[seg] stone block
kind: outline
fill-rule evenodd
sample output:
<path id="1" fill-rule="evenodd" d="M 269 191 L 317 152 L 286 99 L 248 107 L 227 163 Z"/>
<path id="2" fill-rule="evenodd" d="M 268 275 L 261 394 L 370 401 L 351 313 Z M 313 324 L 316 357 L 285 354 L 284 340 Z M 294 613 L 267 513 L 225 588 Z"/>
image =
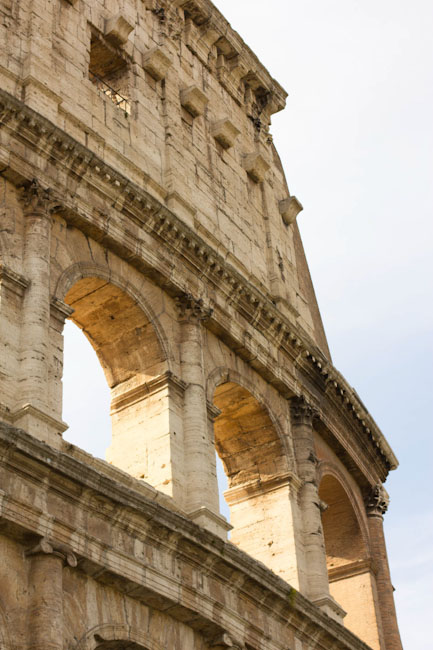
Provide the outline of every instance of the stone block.
<path id="1" fill-rule="evenodd" d="M 279 210 L 285 224 L 289 225 L 295 222 L 297 216 L 303 209 L 302 205 L 294 195 L 290 197 L 279 202 Z"/>
<path id="2" fill-rule="evenodd" d="M 270 166 L 266 161 L 261 154 L 257 153 L 246 154 L 243 160 L 243 166 L 247 173 L 253 181 L 257 183 L 262 182 L 265 178 Z"/>
<path id="3" fill-rule="evenodd" d="M 231 148 L 234 144 L 236 139 L 240 133 L 239 129 L 228 119 L 222 119 L 214 123 L 211 128 L 211 132 L 216 141 L 225 149 Z"/>
<path id="4" fill-rule="evenodd" d="M 180 96 L 181 105 L 194 117 L 200 116 L 204 113 L 208 100 L 207 96 L 196 86 L 191 86 L 181 91 Z"/>
<path id="5" fill-rule="evenodd" d="M 130 34 L 134 27 L 121 12 L 106 20 L 105 27 L 105 35 L 107 39 L 119 45 L 122 45 L 126 43 Z"/>
<path id="6" fill-rule="evenodd" d="M 143 67 L 154 79 L 158 81 L 165 78 L 168 68 L 171 66 L 172 62 L 171 58 L 165 54 L 160 47 L 154 47 L 143 55 Z"/>

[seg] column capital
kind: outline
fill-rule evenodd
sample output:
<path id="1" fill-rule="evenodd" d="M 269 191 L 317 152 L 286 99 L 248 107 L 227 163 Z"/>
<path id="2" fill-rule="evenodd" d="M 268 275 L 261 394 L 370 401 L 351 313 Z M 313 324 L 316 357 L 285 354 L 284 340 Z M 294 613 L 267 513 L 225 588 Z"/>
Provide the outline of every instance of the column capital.
<path id="1" fill-rule="evenodd" d="M 316 414 L 316 410 L 307 402 L 304 396 L 292 397 L 289 401 L 290 405 L 290 410 L 292 422 L 296 425 L 307 425 L 311 426 L 313 418 Z"/>
<path id="2" fill-rule="evenodd" d="M 387 510 L 389 505 L 389 496 L 387 492 L 381 483 L 379 483 L 374 486 L 369 495 L 366 501 L 366 508 L 368 516 L 383 516 Z"/>
<path id="3" fill-rule="evenodd" d="M 60 202 L 57 197 L 54 196 L 52 190 L 49 188 L 43 188 L 37 179 L 33 179 L 30 183 L 21 188 L 21 199 L 24 209 L 24 214 L 27 216 L 45 216 L 49 217 L 52 210 L 59 206 Z"/>
<path id="4" fill-rule="evenodd" d="M 197 299 L 192 296 L 192 294 L 186 293 L 176 298 L 175 299 L 175 305 L 178 315 L 179 321 L 198 322 L 204 322 L 211 316 L 213 309 L 204 305 L 203 299 Z"/>
<path id="5" fill-rule="evenodd" d="M 73 568 L 77 566 L 77 559 L 74 553 L 67 545 L 50 540 L 46 537 L 42 537 L 36 545 L 26 551 L 26 556 L 43 555 L 55 555 L 62 559 L 64 563 Z"/>

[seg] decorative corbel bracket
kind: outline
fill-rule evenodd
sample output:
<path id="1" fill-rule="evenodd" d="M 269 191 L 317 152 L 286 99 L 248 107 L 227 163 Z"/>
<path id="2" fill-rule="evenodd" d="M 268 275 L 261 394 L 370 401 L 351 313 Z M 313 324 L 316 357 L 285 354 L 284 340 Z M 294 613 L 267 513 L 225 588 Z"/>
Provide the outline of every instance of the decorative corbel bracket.
<path id="1" fill-rule="evenodd" d="M 207 96 L 196 86 L 191 86 L 187 88 L 182 90 L 181 89 L 180 98 L 181 104 L 193 117 L 197 117 L 203 114 L 205 110 L 208 100 Z"/>
<path id="2" fill-rule="evenodd" d="M 124 45 L 127 41 L 134 27 L 121 12 L 107 19 L 105 25 L 105 35 L 108 40 L 113 42 L 117 45 Z"/>
<path id="3" fill-rule="evenodd" d="M 149 75 L 157 81 L 164 79 L 170 66 L 172 65 L 172 61 L 170 57 L 166 55 L 160 47 L 154 47 L 143 55 L 143 67 Z"/>
<path id="4" fill-rule="evenodd" d="M 295 196 L 291 196 L 291 197 L 284 199 L 279 202 L 279 210 L 283 220 L 286 225 L 294 223 L 298 215 L 303 209 L 302 205 Z"/>
<path id="5" fill-rule="evenodd" d="M 228 119 L 222 119 L 214 123 L 211 128 L 211 132 L 216 141 L 225 149 L 231 148 L 235 143 L 236 139 L 240 133 L 239 129 Z"/>
<path id="6" fill-rule="evenodd" d="M 243 160 L 243 166 L 247 173 L 253 181 L 257 183 L 262 182 L 265 178 L 270 166 L 262 156 L 261 154 L 257 153 L 246 154 Z"/>

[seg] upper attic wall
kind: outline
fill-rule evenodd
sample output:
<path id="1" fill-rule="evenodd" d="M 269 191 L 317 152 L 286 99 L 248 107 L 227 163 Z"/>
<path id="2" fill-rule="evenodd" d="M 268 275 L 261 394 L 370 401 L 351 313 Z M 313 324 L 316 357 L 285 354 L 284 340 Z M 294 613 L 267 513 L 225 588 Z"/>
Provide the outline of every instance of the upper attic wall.
<path id="1" fill-rule="evenodd" d="M 281 311 L 310 336 L 329 357 L 314 295 L 305 279 L 308 272 L 295 228 L 289 224 L 301 207 L 295 199 L 290 202 L 287 184 L 273 147 L 270 126 L 272 114 L 284 108 L 287 95 L 209 0 L 29 0 L 28 4 L 10 1 L 13 19 L 0 35 L 6 45 L 0 60 L 1 86 L 51 121 L 169 208 L 277 305 Z"/>

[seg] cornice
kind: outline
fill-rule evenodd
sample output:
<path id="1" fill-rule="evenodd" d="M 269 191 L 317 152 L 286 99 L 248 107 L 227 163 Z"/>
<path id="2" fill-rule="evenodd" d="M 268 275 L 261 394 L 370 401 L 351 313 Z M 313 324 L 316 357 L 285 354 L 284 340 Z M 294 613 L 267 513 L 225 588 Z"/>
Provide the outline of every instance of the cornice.
<path id="1" fill-rule="evenodd" d="M 200 61 L 203 66 L 215 77 L 237 104 L 242 105 L 250 118 L 256 120 L 264 126 L 266 131 L 269 126 L 271 115 L 283 109 L 286 103 L 287 93 L 272 76 L 225 18 L 209 0 L 146 0 L 148 10 L 152 11 L 159 22 L 159 29 L 162 35 L 174 43 L 181 38 L 185 45 Z"/>
<path id="2" fill-rule="evenodd" d="M 145 190 L 141 188 L 48 120 L 5 91 L 0 89 L 0 127 L 6 127 L 17 140 L 23 141 L 43 156 L 54 158 L 74 178 L 85 182 L 101 191 L 114 200 L 120 212 L 130 218 L 172 253 L 174 252 L 198 275 L 205 278 L 224 297 L 225 301 L 277 348 L 281 349 L 302 372 L 306 369 L 316 380 L 318 385 L 326 385 L 325 393 L 332 396 L 334 402 L 351 415 L 354 423 L 383 458 L 388 469 L 396 469 L 398 462 L 385 438 L 349 384 L 295 322 L 279 313 L 272 300 L 245 278 L 216 251 L 166 207 Z M 63 212 L 73 214 L 76 208 L 74 197 L 63 193 Z M 22 185 L 33 179 L 23 177 L 19 172 L 4 170 L 3 174 L 9 175 L 15 183 Z M 215 313 L 207 320 L 206 327 L 221 329 L 222 323 L 215 320 Z M 184 291 L 180 289 L 174 290 L 174 295 L 183 295 Z"/>
<path id="3" fill-rule="evenodd" d="M 333 647 L 349 650 L 369 650 L 365 644 L 344 627 L 329 618 L 312 603 L 262 564 L 237 548 L 179 514 L 144 496 L 142 481 L 130 479 L 127 487 L 114 479 L 109 465 L 100 461 L 97 469 L 78 461 L 67 453 L 54 449 L 21 430 L 0 422 L 0 471 L 3 476 L 13 475 L 19 483 L 30 479 L 39 492 L 41 500 L 29 499 L 26 490 L 16 490 L 8 481 L 9 491 L 0 491 L 0 517 L 3 533 L 30 544 L 30 540 L 35 539 L 35 545 L 29 549 L 29 553 L 53 553 L 68 563 L 71 569 L 89 574 L 94 579 L 104 581 L 104 574 L 115 575 L 118 586 L 124 587 L 130 597 L 150 602 L 157 609 L 170 610 L 170 615 L 185 621 L 185 615 L 202 630 L 204 626 L 216 634 L 224 632 L 225 628 L 218 629 L 220 615 L 214 616 L 215 601 L 210 594 L 200 593 L 201 601 L 199 609 L 196 602 L 197 591 L 190 591 L 190 586 L 183 582 L 180 590 L 180 572 L 164 569 L 164 563 L 159 566 L 111 545 L 108 553 L 105 534 L 101 539 L 82 528 L 73 527 L 69 520 L 72 507 L 93 517 L 93 508 L 97 506 L 100 519 L 110 528 L 121 529 L 131 537 L 158 548 L 159 557 L 171 555 L 176 562 L 198 568 L 201 575 L 208 575 L 247 600 L 260 611 L 300 630 L 302 634 L 314 634 L 318 650 Z M 65 516 L 53 518 L 49 510 L 40 511 L 39 503 L 50 503 L 47 493 L 61 491 L 68 503 Z M 239 615 L 226 603 L 224 621 L 242 636 L 243 628 Z M 263 632 L 259 620 L 257 626 L 249 623 L 250 632 L 259 638 Z M 148 485 L 150 494 L 156 492 Z"/>

